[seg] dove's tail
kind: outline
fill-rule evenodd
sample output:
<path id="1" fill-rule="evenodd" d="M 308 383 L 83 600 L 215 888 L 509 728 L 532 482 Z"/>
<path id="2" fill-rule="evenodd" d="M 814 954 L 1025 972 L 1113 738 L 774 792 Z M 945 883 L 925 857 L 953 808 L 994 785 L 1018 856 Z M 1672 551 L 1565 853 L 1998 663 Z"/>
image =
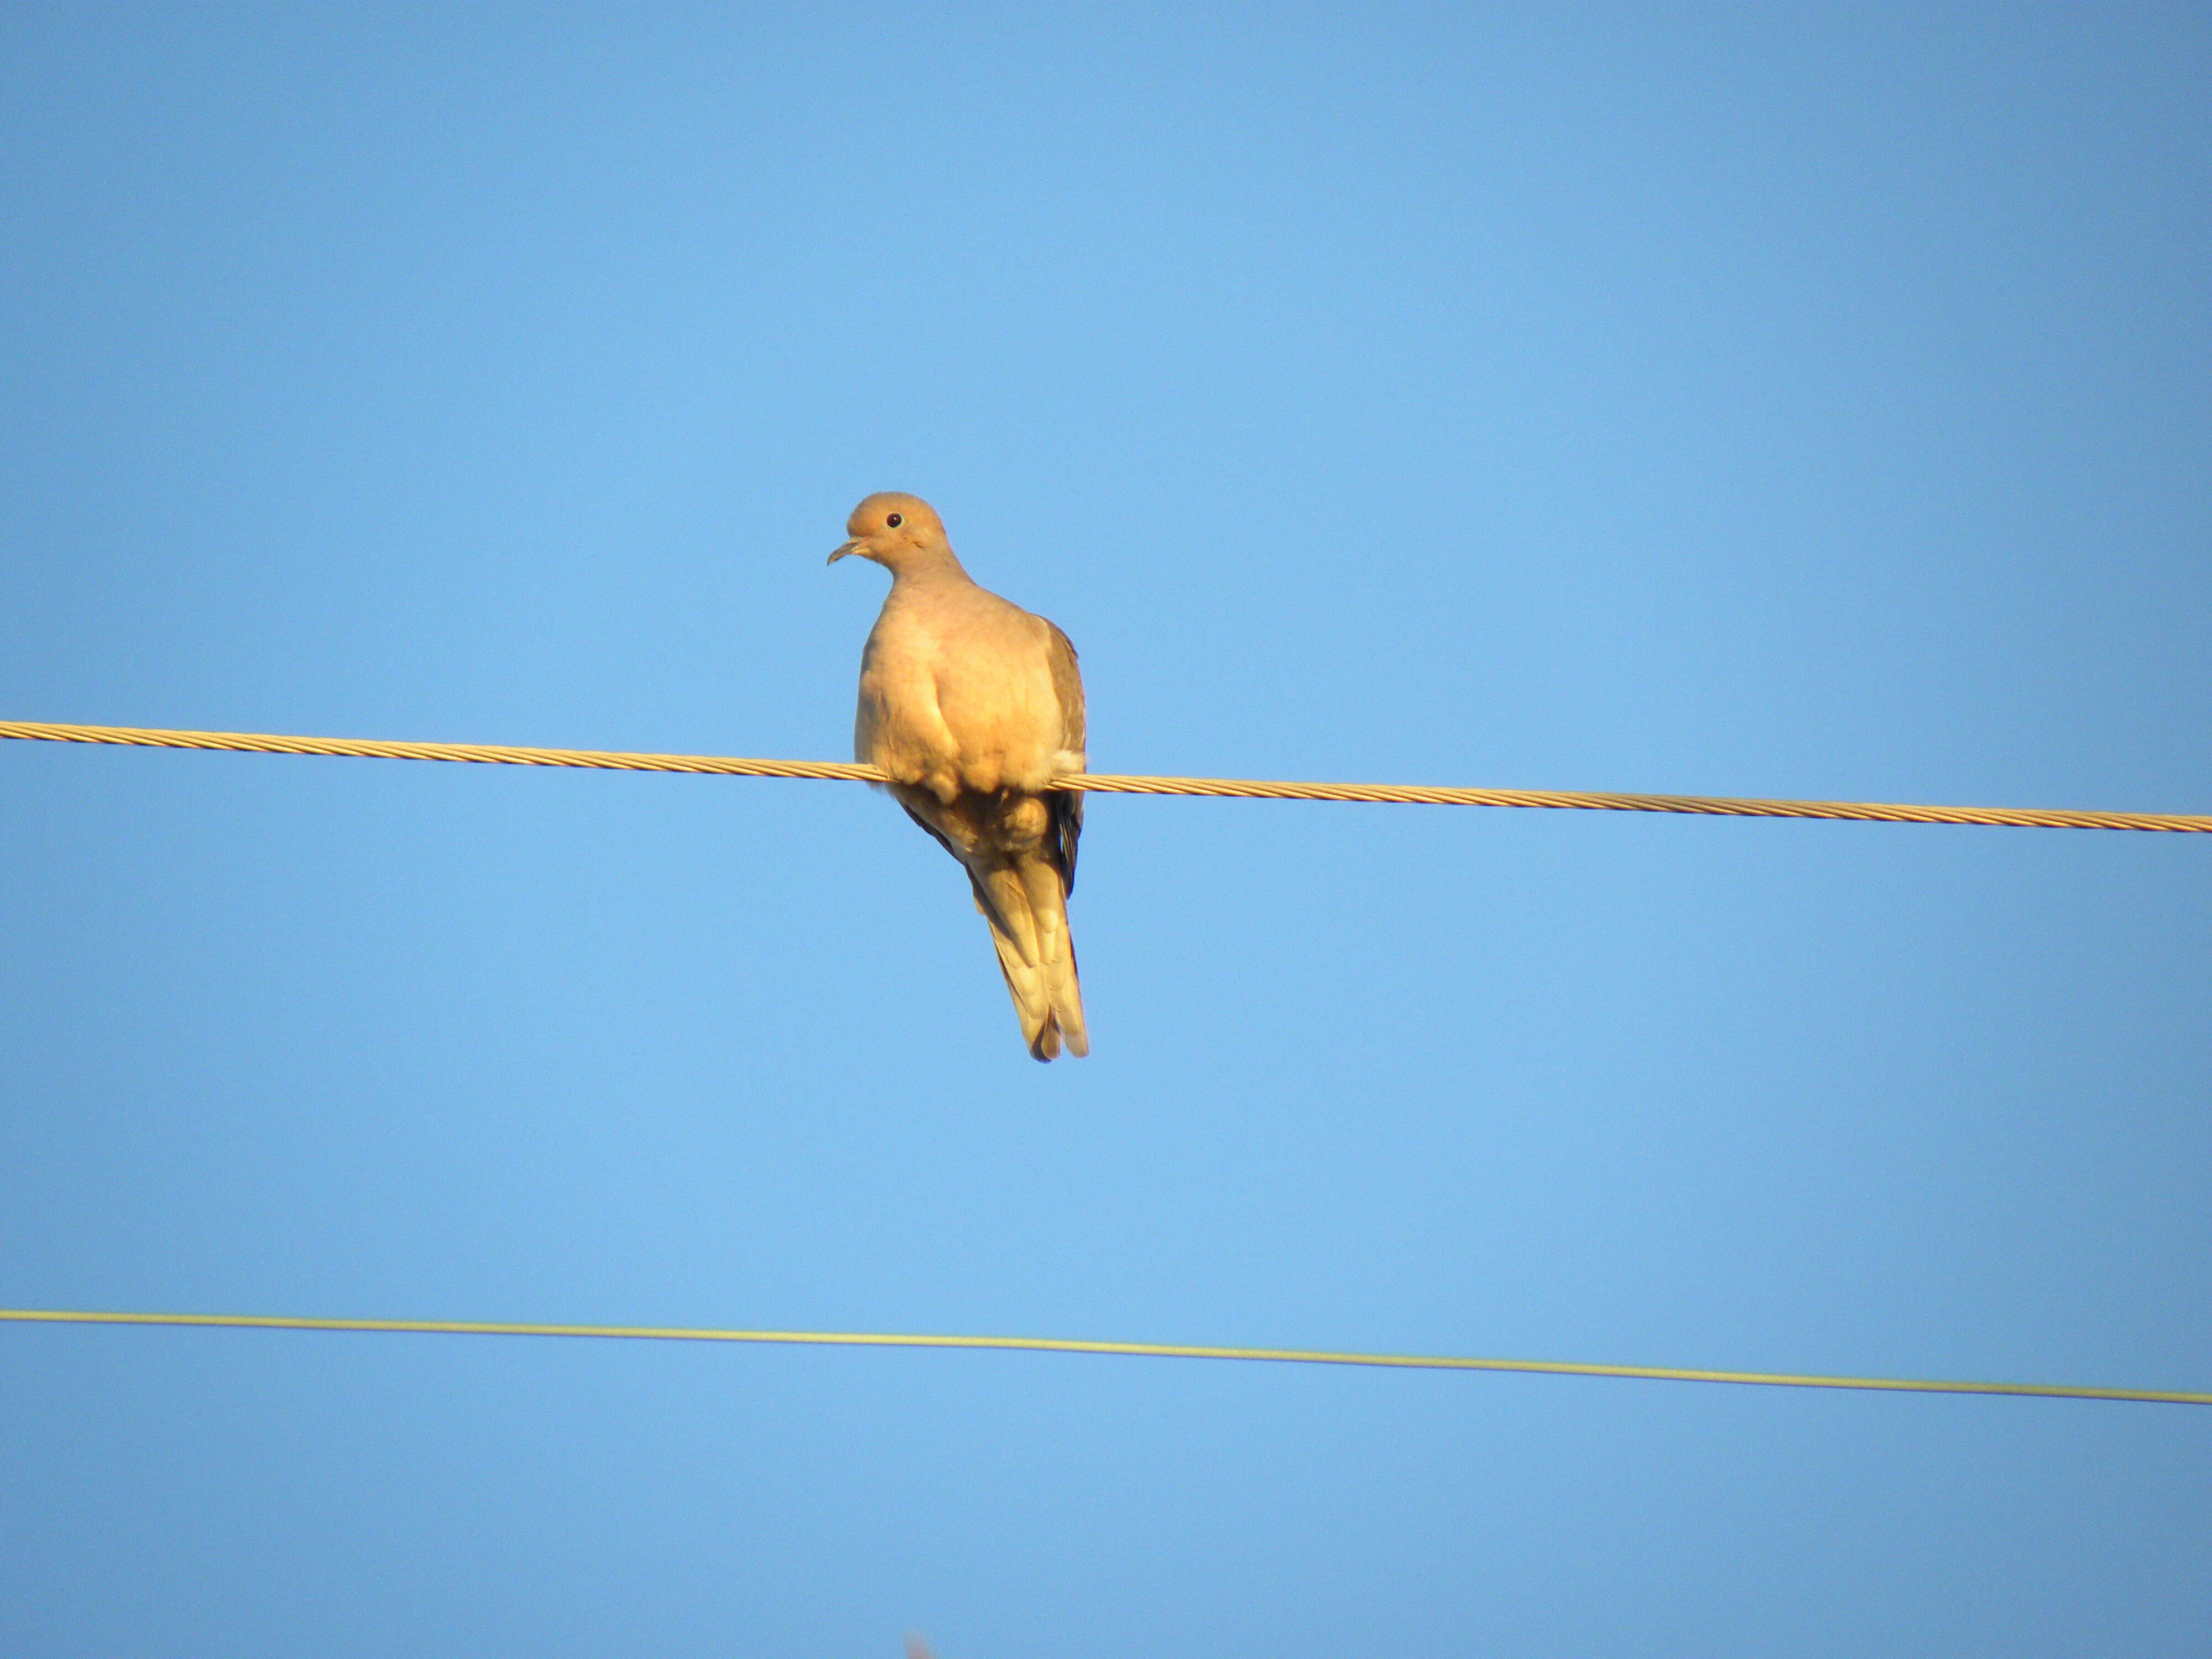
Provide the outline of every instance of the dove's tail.
<path id="1" fill-rule="evenodd" d="M 1071 1056 L 1087 1057 L 1089 1046 L 1074 950 L 1066 913 L 1064 878 L 1055 865 L 1041 856 L 1024 859 L 1018 866 L 1037 937 L 1039 963 L 1054 1020 Z"/>
<path id="2" fill-rule="evenodd" d="M 1064 889 L 1059 871 L 1043 859 L 1030 857 L 996 866 L 981 873 L 972 871 L 977 908 L 989 925 L 994 948 L 1031 1055 L 1042 1062 L 1057 1057 L 1064 1046 L 1072 1056 L 1085 1057 L 1089 1050 L 1075 959 L 1066 914 Z"/>

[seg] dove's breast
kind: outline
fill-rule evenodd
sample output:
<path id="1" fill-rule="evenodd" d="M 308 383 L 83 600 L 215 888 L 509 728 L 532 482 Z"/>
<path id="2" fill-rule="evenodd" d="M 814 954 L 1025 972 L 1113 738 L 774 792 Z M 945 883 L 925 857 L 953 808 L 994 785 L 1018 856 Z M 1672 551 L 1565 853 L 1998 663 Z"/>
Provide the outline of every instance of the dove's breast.
<path id="1" fill-rule="evenodd" d="M 930 585 L 896 584 L 864 651 L 855 730 L 855 756 L 899 781 L 924 785 L 948 802 L 962 791 L 1042 790 L 1055 771 L 1064 724 L 1048 651 L 1049 624 L 964 580 L 956 591 Z"/>

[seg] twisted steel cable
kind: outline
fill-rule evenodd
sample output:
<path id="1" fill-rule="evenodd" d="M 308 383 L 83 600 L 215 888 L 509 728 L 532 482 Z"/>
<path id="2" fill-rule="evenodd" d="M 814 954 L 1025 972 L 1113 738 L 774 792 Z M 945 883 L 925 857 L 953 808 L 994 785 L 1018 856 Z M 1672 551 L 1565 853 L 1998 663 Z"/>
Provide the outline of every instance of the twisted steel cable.
<path id="1" fill-rule="evenodd" d="M 1718 816 L 2212 833 L 2212 816 L 2041 809 L 1202 778 L 1085 773 L 1060 776 L 1054 786 L 1088 793 L 1656 812 Z M 0 738 L 226 751 L 332 756 L 711 775 L 883 782 L 880 770 L 865 764 L 706 756 L 347 738 L 33 722 L 0 722 Z"/>

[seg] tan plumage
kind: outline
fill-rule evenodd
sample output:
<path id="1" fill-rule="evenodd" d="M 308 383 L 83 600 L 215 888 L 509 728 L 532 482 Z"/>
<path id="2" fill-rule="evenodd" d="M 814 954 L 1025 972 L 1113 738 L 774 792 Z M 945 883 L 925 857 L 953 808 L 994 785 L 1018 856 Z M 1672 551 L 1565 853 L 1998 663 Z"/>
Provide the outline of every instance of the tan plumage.
<path id="1" fill-rule="evenodd" d="M 1089 1051 L 1066 901 L 1073 884 L 1083 811 L 1081 792 L 1047 788 L 1053 776 L 1085 769 L 1085 720 L 1075 651 L 1057 627 L 977 586 L 954 556 L 936 512 L 915 496 L 886 492 L 864 499 L 848 520 L 848 540 L 830 554 L 830 562 L 854 552 L 889 568 L 893 585 L 864 649 L 855 728 L 854 757 L 883 769 L 893 797 L 966 868 L 1032 1056 L 1041 1060 Z"/>

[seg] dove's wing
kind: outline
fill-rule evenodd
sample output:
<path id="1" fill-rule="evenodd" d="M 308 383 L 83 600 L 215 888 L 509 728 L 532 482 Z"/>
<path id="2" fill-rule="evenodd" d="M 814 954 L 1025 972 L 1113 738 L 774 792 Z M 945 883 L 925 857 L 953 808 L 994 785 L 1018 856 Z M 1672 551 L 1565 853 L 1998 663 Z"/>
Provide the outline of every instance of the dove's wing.
<path id="1" fill-rule="evenodd" d="M 1062 771 L 1080 771 L 1086 768 L 1087 727 L 1085 700 L 1075 649 L 1063 631 L 1048 621 L 1048 657 L 1060 720 L 1060 747 L 1063 757 L 1073 757 L 1073 763 L 1061 767 Z M 1065 894 L 1072 894 L 1084 815 L 1084 799 L 1080 791 L 1054 791 L 1048 799 L 1054 814 L 1053 841 Z"/>
<path id="2" fill-rule="evenodd" d="M 1015 855 L 1018 879 L 1027 898 L 1043 990 L 1050 1007 L 1050 1021 L 1032 1042 L 1031 1053 L 1046 1059 L 1054 1026 L 1071 1054 L 1080 1058 L 1090 1051 L 1066 902 L 1073 886 L 1083 817 L 1082 792 L 1053 788 L 1042 796 L 1048 815 L 1045 833 L 1033 848 L 1024 848 Z M 1044 624 L 1046 656 L 1057 711 L 1056 771 L 1074 772 L 1085 769 L 1086 724 L 1084 697 L 1074 647 L 1058 627 L 1047 621 Z M 1007 980 L 1019 1010 L 1024 1000 L 1011 971 Z"/>

